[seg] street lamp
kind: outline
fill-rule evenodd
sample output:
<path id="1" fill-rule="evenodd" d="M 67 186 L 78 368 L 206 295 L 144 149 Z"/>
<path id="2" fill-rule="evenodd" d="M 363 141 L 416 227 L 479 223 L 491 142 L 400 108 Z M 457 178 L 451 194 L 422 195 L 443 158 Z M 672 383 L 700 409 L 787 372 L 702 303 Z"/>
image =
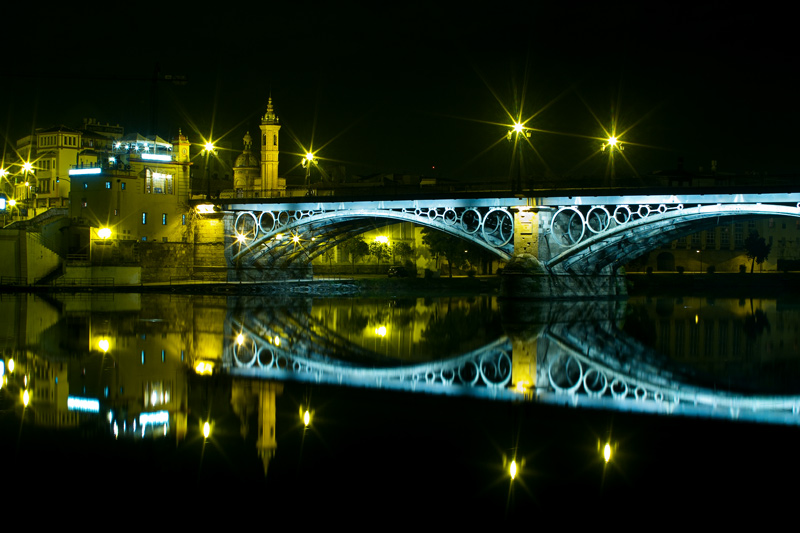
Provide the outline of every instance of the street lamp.
<path id="1" fill-rule="evenodd" d="M 305 177 L 305 183 L 307 190 L 307 195 L 311 194 L 310 193 L 310 174 L 312 165 L 316 163 L 315 155 L 311 152 L 309 152 L 301 159 L 301 166 L 306 170 Z"/>
<path id="2" fill-rule="evenodd" d="M 203 145 L 203 149 L 200 155 L 205 155 L 205 178 L 207 185 L 207 194 L 206 199 L 210 200 L 211 198 L 210 186 L 209 165 L 209 157 L 212 153 L 216 155 L 216 149 L 214 144 L 210 140 Z"/>
<path id="3" fill-rule="evenodd" d="M 518 152 L 517 157 L 517 174 L 511 178 L 511 192 L 516 193 L 521 192 L 522 187 L 521 185 L 522 163 L 521 159 L 522 155 L 522 146 L 520 142 L 520 135 L 530 139 L 531 134 L 530 130 L 526 129 L 523 124 L 519 122 L 515 122 L 507 133 L 507 140 L 511 141 L 512 137 L 514 138 L 514 148 L 516 148 Z"/>
<path id="4" fill-rule="evenodd" d="M 623 151 L 624 147 L 617 137 L 611 135 L 602 146 L 601 151 L 606 151 L 607 148 L 611 152 L 616 149 L 618 151 Z"/>

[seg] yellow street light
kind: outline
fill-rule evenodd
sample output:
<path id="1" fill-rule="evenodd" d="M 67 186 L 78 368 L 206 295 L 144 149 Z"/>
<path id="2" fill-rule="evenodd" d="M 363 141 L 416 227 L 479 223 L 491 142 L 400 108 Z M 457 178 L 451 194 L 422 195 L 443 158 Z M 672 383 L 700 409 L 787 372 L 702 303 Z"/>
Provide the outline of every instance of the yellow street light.
<path id="1" fill-rule="evenodd" d="M 101 239 L 105 240 L 111 237 L 112 233 L 111 229 L 107 227 L 103 227 L 105 228 L 100 228 L 98 231 L 98 235 Z"/>
<path id="2" fill-rule="evenodd" d="M 13 359 L 9 359 L 8 364 L 8 369 L 10 373 L 14 373 L 15 363 Z"/>
<path id="3" fill-rule="evenodd" d="M 206 142 L 204 146 L 205 151 L 209 152 L 213 152 L 215 149 L 215 147 L 213 143 L 209 141 L 210 142 Z"/>
<path id="4" fill-rule="evenodd" d="M 619 151 L 623 151 L 624 147 L 620 141 L 616 136 L 610 136 L 602 146 L 601 151 L 605 151 L 607 148 L 610 152 L 615 149 Z"/>
<path id="5" fill-rule="evenodd" d="M 206 440 L 209 437 L 210 433 L 210 425 L 208 421 L 206 421 L 203 426 L 203 435 Z"/>
<path id="6" fill-rule="evenodd" d="M 107 353 L 109 349 L 110 345 L 109 340 L 104 338 L 104 339 L 99 340 L 98 345 L 101 350 L 105 353 Z"/>
<path id="7" fill-rule="evenodd" d="M 307 428 L 310 423 L 311 417 L 309 410 L 306 410 L 303 415 L 303 420 L 305 428 L 306 426 Z"/>
<path id="8" fill-rule="evenodd" d="M 612 453 L 610 443 L 606 443 L 603 449 L 603 456 L 606 464 L 610 461 Z"/>
<path id="9" fill-rule="evenodd" d="M 246 238 L 244 234 L 237 234 L 237 241 L 240 243 L 244 243 L 246 242 Z"/>
<path id="10" fill-rule="evenodd" d="M 29 403 L 30 398 L 29 395 L 29 391 L 26 389 L 24 392 L 22 397 L 23 403 L 24 406 L 27 407 Z"/>
<path id="11" fill-rule="evenodd" d="M 509 468 L 509 472 L 512 482 L 515 478 L 517 473 L 517 465 L 515 460 L 512 460 Z"/>

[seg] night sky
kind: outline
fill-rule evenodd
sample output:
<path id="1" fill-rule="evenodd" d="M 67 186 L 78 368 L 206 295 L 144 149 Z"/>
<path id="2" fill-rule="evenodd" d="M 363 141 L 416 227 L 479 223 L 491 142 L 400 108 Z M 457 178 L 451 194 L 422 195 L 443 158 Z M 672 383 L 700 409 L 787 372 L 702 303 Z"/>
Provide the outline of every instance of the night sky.
<path id="1" fill-rule="evenodd" d="M 36 14 L 35 22 L 7 27 L 0 99 L 6 118 L 0 131 L 13 140 L 36 128 L 59 124 L 79 127 L 84 116 L 124 126 L 128 132 L 150 133 L 153 75 L 186 75 L 186 85 L 157 84 L 157 134 L 168 139 L 180 128 L 196 143 L 211 134 L 239 152 L 245 131 L 256 132 L 270 93 L 282 123 L 281 174 L 291 172 L 304 148 L 313 147 L 328 166 L 343 164 L 349 173 L 392 172 L 422 174 L 460 180 L 499 179 L 509 175 L 512 146 L 504 137 L 512 115 L 520 115 L 533 132 L 526 155 L 528 173 L 568 185 L 570 177 L 603 175 L 605 154 L 593 156 L 616 116 L 616 133 L 626 145 L 625 160 L 618 161 L 617 173 L 646 175 L 657 170 L 674 170 L 680 157 L 691 172 L 717 159 L 719 172 L 793 173 L 800 167 L 793 150 L 797 136 L 793 126 L 800 113 L 794 93 L 795 49 L 790 12 L 771 9 L 735 10 L 727 4 L 677 7 L 651 3 L 626 4 L 597 2 L 581 7 L 555 7 L 543 2 L 505 2 L 485 9 L 405 3 L 398 7 L 342 3 L 326 7 L 275 4 L 198 6 L 165 4 L 92 10 L 83 14 L 61 5 Z"/>

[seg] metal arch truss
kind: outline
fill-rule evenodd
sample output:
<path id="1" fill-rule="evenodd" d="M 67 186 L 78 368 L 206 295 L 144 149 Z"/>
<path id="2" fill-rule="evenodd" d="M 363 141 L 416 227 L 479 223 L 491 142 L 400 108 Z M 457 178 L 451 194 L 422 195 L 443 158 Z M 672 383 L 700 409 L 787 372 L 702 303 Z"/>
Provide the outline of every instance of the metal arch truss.
<path id="1" fill-rule="evenodd" d="M 665 414 L 701 416 L 739 420 L 800 425 L 800 396 L 770 396 L 762 395 L 746 396 L 692 385 L 693 376 L 665 369 L 664 357 L 648 357 L 648 350 L 630 339 L 625 343 L 625 335 L 617 331 L 604 332 L 607 338 L 598 338 L 584 330 L 575 335 L 567 331 L 568 328 L 548 328 L 544 335 L 561 348 L 546 364 L 547 381 L 551 391 L 571 405 L 593 405 L 597 407 Z M 616 354 L 605 353 L 597 348 L 610 345 L 621 339 L 623 343 Z"/>
<path id="2" fill-rule="evenodd" d="M 508 261 L 513 254 L 514 216 L 506 206 L 477 206 L 359 207 L 345 208 L 344 203 L 340 209 L 332 209 L 321 206 L 317 209 L 243 210 L 229 210 L 227 216 L 231 218 L 233 232 L 231 252 L 233 261 L 251 263 L 264 257 L 270 264 L 279 259 L 287 263 L 297 261 L 308 262 L 353 234 L 361 233 L 396 222 L 409 222 L 437 229 L 476 244 Z"/>
<path id="3" fill-rule="evenodd" d="M 330 357 L 330 348 L 326 343 L 316 344 L 312 336 L 285 338 L 276 342 L 286 332 L 280 327 L 258 326 L 258 331 L 238 321 L 230 322 L 232 330 L 242 332 L 242 343 L 232 340 L 224 348 L 223 365 L 230 374 L 272 379 L 286 379 L 309 382 L 378 388 L 458 394 L 488 395 L 493 396 L 511 394 L 508 389 L 512 374 L 511 341 L 504 337 L 469 353 L 443 360 L 403 366 L 379 367 L 351 363 Z M 363 357 L 364 349 L 352 347 L 356 358 Z"/>
<path id="4" fill-rule="evenodd" d="M 682 204 L 586 205 L 556 206 L 546 230 L 553 253 L 550 259 L 544 262 L 547 269 L 552 272 L 559 270 L 574 273 L 593 274 L 610 265 L 615 269 L 645 252 L 659 247 L 676 239 L 717 225 L 720 217 L 800 216 L 800 202 L 788 205 L 776 203 L 719 203 L 691 206 Z"/>

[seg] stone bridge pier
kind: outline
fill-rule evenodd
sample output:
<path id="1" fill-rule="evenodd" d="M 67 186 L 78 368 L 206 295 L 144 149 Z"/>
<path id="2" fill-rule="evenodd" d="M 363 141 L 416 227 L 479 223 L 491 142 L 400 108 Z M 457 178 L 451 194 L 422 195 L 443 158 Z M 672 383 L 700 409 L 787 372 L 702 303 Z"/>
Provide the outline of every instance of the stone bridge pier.
<path id="1" fill-rule="evenodd" d="M 608 265 L 590 272 L 583 272 L 548 268 L 550 261 L 564 252 L 566 248 L 558 237 L 559 225 L 554 226 L 554 219 L 557 209 L 546 206 L 526 206 L 511 208 L 514 215 L 514 256 L 502 272 L 501 296 L 508 298 L 540 298 L 544 299 L 561 298 L 608 298 L 623 297 L 627 294 L 625 277 L 617 272 L 618 268 L 613 265 Z"/>

